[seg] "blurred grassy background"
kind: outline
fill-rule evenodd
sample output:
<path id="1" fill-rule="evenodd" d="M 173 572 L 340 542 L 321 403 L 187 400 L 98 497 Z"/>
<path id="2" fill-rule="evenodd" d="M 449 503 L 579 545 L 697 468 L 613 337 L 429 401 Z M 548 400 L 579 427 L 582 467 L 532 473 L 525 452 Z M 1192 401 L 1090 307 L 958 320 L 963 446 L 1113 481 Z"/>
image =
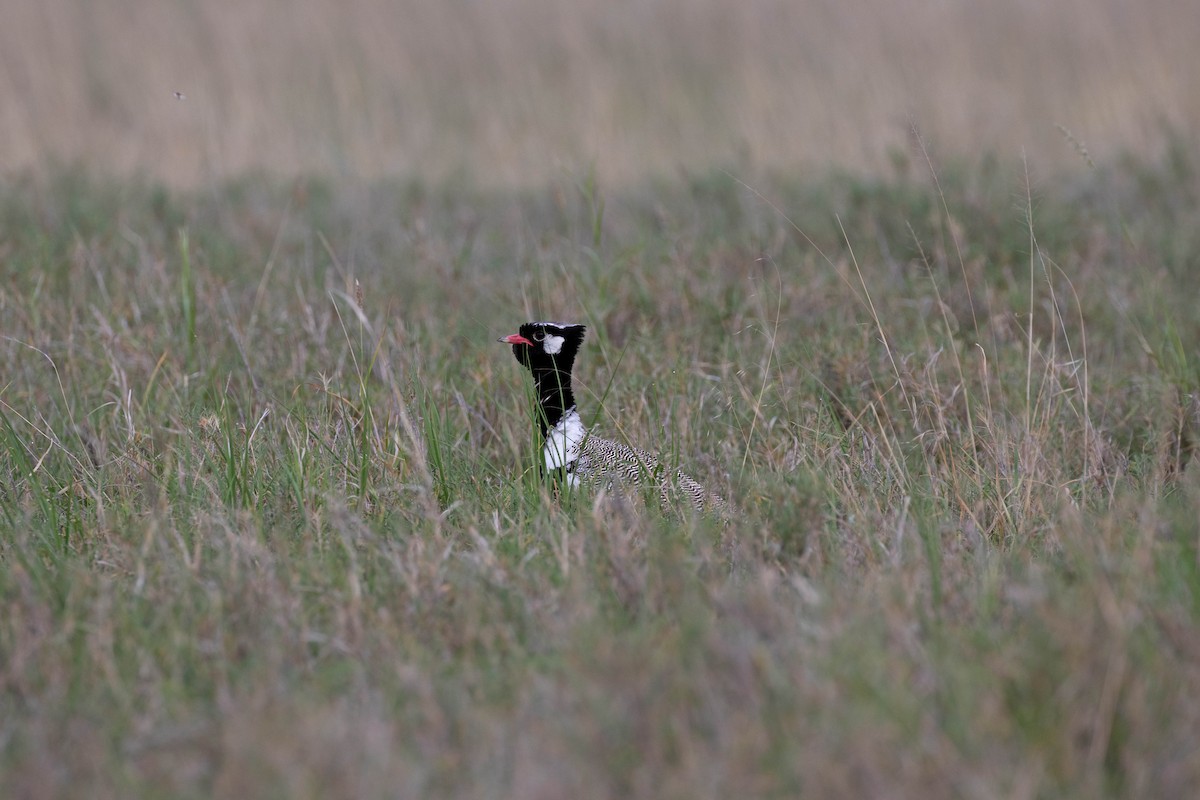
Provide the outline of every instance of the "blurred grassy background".
<path id="1" fill-rule="evenodd" d="M 1153 156 L 1169 133 L 1188 139 L 1200 132 L 1200 61 L 1194 56 L 1200 5 L 1190 0 L 1064 0 L 992 4 L 968 0 L 840 3 L 823 0 L 665 0 L 661 2 L 517 0 L 425 2 L 285 0 L 183 2 L 48 0 L 3 0 L 0 5 L 0 170 L 40 170 L 49 164 L 84 164 L 118 174 L 141 173 L 180 187 L 255 171 L 326 176 L 452 178 L 486 186 L 539 185 L 558 174 L 593 168 L 608 185 L 713 164 L 790 170 L 830 164 L 870 172 L 905 156 L 913 124 L 942 155 L 995 153 L 1050 168 L 1081 163 L 1065 128 L 1099 161 L 1130 151 Z"/>

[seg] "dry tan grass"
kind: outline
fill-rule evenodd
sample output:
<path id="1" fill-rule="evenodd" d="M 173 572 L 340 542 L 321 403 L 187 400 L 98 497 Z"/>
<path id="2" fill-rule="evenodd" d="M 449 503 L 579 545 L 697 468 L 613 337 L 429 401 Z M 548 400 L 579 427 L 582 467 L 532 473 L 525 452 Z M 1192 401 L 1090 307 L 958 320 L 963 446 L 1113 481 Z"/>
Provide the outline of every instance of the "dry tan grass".
<path id="1" fill-rule="evenodd" d="M 1023 173 L 946 169 L 943 205 L 918 181 L 781 181 L 761 187 L 820 244 L 828 262 L 771 208 L 726 175 L 610 196 L 598 237 L 590 200 L 564 190 L 514 193 L 254 180 L 210 192 L 167 192 L 137 181 L 5 181 L 0 190 L 0 560 L 0 797 L 643 798 L 682 797 L 1199 797 L 1200 663 L 1200 475 L 1194 457 L 1200 421 L 1200 316 L 1188 282 L 1197 269 L 1200 172 L 1185 153 L 1163 166 L 1103 167 L 1021 204 Z M 576 372 L 581 409 L 607 435 L 661 446 L 743 510 L 727 527 L 552 496 L 526 467 L 538 454 L 527 416 L 528 378 L 495 338 L 541 311 L 587 321 L 591 332 Z"/>
<path id="2" fill-rule="evenodd" d="M 1200 171 L 1190 142 L 1200 118 L 1192 44 L 1200 3 L 1151 0 L 1128 12 L 1115 0 L 1026 3 L 789 4 L 779 0 L 558 4 L 546 0 L 142 3 L 0 2 L 0 170 L 30 170 L 33 178 L 0 176 L 0 764 L 0 797 L 543 797 L 1200 797 L 1200 467 L 1200 316 L 1191 287 L 1200 265 Z M 494 339 L 525 318 L 584 320 L 591 332 L 576 374 L 581 409 L 598 430 L 678 460 L 742 510 L 729 525 L 557 496 L 535 478 L 527 376 Z M 332 174 L 337 180 L 248 178 L 198 192 L 95 177 L 103 169 L 196 186 L 255 170 Z M 935 185 L 925 165 L 880 179 L 812 175 L 830 164 L 887 173 L 912 156 L 910 119 L 934 151 Z M 1082 167 L 1081 142 L 1097 169 L 1049 180 L 1059 166 Z M 446 186 L 358 179 L 409 173 Z M 995 150 L 1001 164 L 954 164 Z M 646 180 L 682 167 L 685 180 Z"/>
<path id="3" fill-rule="evenodd" d="M 1068 0 L 990 4 L 968 0 L 840 3 L 780 0 L 557 3 L 552 0 L 496 0 L 487 3 L 287 0 L 214 0 L 191 4 L 117 0 L 99 6 L 74 0 L 0 0 L 0 170 L 39 169 L 53 161 L 81 162 L 119 173 L 143 172 L 176 185 L 194 185 L 256 169 L 349 176 L 410 175 L 431 179 L 458 177 L 483 185 L 535 184 L 592 166 L 610 184 L 713 163 L 784 169 L 831 164 L 870 170 L 888 167 L 915 125 L 944 155 L 992 152 L 1049 166 L 1081 163 L 1064 127 L 1099 160 L 1124 151 L 1153 152 L 1168 128 L 1183 137 L 1200 133 L 1200 61 L 1194 53 L 1200 5 L 1190 0 Z"/>

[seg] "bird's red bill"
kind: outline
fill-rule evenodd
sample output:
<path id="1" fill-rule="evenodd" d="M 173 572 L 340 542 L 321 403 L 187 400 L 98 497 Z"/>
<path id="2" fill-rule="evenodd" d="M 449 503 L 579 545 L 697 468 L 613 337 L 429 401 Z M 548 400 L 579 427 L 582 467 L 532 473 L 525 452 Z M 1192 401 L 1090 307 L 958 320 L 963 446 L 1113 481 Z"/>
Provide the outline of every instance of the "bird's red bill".
<path id="1" fill-rule="evenodd" d="M 521 344 L 530 346 L 534 343 L 519 334 L 513 334 L 508 336 L 498 339 L 499 342 L 516 345 L 517 344 Z"/>

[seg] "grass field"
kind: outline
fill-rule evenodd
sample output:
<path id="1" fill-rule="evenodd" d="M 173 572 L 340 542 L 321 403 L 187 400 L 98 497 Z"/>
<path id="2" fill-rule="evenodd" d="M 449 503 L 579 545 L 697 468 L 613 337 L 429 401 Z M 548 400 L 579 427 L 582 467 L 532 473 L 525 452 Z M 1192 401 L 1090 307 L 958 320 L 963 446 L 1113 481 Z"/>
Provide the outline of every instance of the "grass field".
<path id="1" fill-rule="evenodd" d="M 0 798 L 877 798 L 1181 798 L 1200 794 L 1200 300 L 1199 3 L 1182 0 L 1064 0 L 1042 3 L 661 0 L 438 2 L 279 0 L 158 3 L 0 0 L 0 732 Z M 536 478 L 528 375 L 497 339 L 531 318 L 584 322 L 590 329 L 576 371 L 582 416 L 602 435 L 652 449 L 735 503 L 730 523 L 585 495 L 556 498 Z"/>
<path id="2" fill-rule="evenodd" d="M 722 171 L 605 196 L 585 179 L 526 194 L 469 192 L 385 181 L 367 187 L 249 180 L 191 194 L 79 174 L 3 183 L 0 228 L 7 282 L 0 291 L 3 512 L 0 545 L 0 776 L 5 797 L 552 797 L 911 796 L 934 797 L 1186 797 L 1200 785 L 1195 748 L 1200 722 L 1200 484 L 1195 464 L 1200 318 L 1190 280 L 1197 267 L 1200 196 L 1196 162 L 1182 146 L 1163 163 L 1117 165 L 1039 187 L 1018 169 L 985 165 L 882 179 L 765 180 L 750 188 Z M 665 434 L 664 452 L 738 504 L 732 524 L 551 497 L 532 476 L 527 377 L 496 337 L 543 315 L 585 321 L 592 329 L 577 371 L 584 414 L 611 435 L 644 445 Z"/>

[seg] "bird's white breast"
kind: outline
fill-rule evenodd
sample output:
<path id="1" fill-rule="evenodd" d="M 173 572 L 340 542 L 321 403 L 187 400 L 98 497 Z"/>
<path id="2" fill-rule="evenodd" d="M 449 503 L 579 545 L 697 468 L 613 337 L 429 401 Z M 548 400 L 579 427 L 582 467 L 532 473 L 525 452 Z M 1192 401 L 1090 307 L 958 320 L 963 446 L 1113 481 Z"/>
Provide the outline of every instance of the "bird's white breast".
<path id="1" fill-rule="evenodd" d="M 543 449 L 544 461 L 548 471 L 568 466 L 579 458 L 581 448 L 587 432 L 576 409 L 572 407 L 548 433 Z"/>

